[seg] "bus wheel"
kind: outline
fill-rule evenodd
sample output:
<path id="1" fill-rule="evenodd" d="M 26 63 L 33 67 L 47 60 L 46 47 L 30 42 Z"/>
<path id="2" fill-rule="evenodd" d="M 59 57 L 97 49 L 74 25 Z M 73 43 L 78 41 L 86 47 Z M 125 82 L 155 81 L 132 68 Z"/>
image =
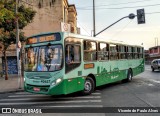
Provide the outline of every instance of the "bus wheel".
<path id="1" fill-rule="evenodd" d="M 132 72 L 129 68 L 127 76 L 127 81 L 130 82 L 132 81 Z"/>
<path id="2" fill-rule="evenodd" d="M 85 81 L 84 88 L 84 90 L 82 92 L 83 95 L 87 95 L 91 94 L 94 90 L 95 86 L 94 81 L 91 77 L 87 77 Z"/>

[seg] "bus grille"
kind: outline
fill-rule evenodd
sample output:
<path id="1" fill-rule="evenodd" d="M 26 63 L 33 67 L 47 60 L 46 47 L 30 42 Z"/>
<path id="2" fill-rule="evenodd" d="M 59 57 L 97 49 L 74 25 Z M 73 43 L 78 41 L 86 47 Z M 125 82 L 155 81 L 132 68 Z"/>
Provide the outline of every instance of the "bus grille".
<path id="1" fill-rule="evenodd" d="M 38 92 L 47 92 L 49 88 L 49 86 L 39 86 L 31 85 L 27 84 L 27 90 L 34 91 L 34 87 L 40 88 L 40 91 Z"/>

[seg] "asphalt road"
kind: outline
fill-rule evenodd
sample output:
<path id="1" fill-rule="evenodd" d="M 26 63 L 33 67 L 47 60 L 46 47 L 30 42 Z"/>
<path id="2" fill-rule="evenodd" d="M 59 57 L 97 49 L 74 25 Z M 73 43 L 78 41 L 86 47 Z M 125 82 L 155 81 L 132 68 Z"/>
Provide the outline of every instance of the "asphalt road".
<path id="1" fill-rule="evenodd" d="M 157 107 L 160 107 L 160 71 L 152 72 L 149 66 L 146 66 L 145 72 L 133 78 L 132 82 L 126 83 L 122 83 L 120 82 L 103 86 L 102 87 L 98 87 L 95 92 L 88 96 L 82 96 L 78 94 L 77 93 L 65 96 L 50 96 L 33 94 L 25 92 L 21 92 L 11 93 L 1 94 L 0 99 L 0 108 L 4 108 L 27 109 L 46 109 L 50 112 L 62 112 L 55 115 L 58 116 L 63 114 L 60 113 L 65 113 L 65 115 L 71 116 L 73 115 L 77 115 L 76 111 L 82 112 L 83 114 L 79 114 L 80 115 L 90 116 L 91 114 L 89 113 L 95 113 L 91 116 L 97 115 L 102 116 L 107 115 L 121 115 L 123 116 L 124 114 L 120 113 L 121 114 L 115 113 L 116 114 L 110 113 L 103 113 L 103 111 L 106 112 L 109 108 L 113 108 L 114 109 L 109 109 L 115 111 L 115 107 L 120 110 L 121 107 L 125 109 L 126 108 L 130 110 L 136 109 L 137 110 L 141 106 L 144 110 L 146 106 L 154 110 L 150 113 L 141 113 L 135 114 L 141 116 L 145 115 L 149 116 L 158 115 L 160 114 L 154 113 L 152 112 L 154 111 L 159 111 L 160 109 L 157 109 Z M 68 107 L 69 111 L 70 112 L 76 112 L 71 114 L 69 113 L 67 115 L 65 112 Z M 83 112 L 83 109 L 88 110 L 89 114 L 84 113 Z M 127 115 L 134 115 L 134 113 L 125 113 L 126 116 Z M 58 109 L 64 109 L 59 111 Z M 99 110 L 102 113 L 98 113 Z M 52 115 L 50 114 L 44 114 L 47 115 Z M 103 109 L 102 111 L 99 109 Z"/>

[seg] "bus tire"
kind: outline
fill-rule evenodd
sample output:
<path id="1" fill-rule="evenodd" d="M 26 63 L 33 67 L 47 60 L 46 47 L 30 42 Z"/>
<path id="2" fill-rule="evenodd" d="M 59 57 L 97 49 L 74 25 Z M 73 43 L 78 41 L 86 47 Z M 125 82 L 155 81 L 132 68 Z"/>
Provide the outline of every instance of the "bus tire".
<path id="1" fill-rule="evenodd" d="M 132 80 L 132 76 L 133 78 L 131 69 L 128 70 L 127 78 L 127 82 L 131 82 Z"/>
<path id="2" fill-rule="evenodd" d="M 87 77 L 84 84 L 84 90 L 82 92 L 83 95 L 89 95 L 93 92 L 95 88 L 95 84 L 94 80 L 90 77 Z"/>

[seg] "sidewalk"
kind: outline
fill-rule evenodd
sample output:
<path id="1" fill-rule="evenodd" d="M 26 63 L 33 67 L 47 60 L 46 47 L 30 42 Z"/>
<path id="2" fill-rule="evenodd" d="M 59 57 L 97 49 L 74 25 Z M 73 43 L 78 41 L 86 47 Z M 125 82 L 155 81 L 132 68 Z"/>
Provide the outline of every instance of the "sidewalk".
<path id="1" fill-rule="evenodd" d="M 24 83 L 23 78 L 24 77 L 21 77 L 21 81 L 22 79 L 21 84 L 21 89 L 20 86 L 20 82 L 19 81 L 20 79 L 19 79 L 17 74 L 13 75 L 14 74 L 10 75 L 9 74 L 8 81 L 7 79 L 6 81 L 4 76 L 2 77 L 0 77 L 0 93 L 5 93 L 12 92 L 23 91 L 24 89 L 23 84 L 24 86 L 23 81 Z"/>

